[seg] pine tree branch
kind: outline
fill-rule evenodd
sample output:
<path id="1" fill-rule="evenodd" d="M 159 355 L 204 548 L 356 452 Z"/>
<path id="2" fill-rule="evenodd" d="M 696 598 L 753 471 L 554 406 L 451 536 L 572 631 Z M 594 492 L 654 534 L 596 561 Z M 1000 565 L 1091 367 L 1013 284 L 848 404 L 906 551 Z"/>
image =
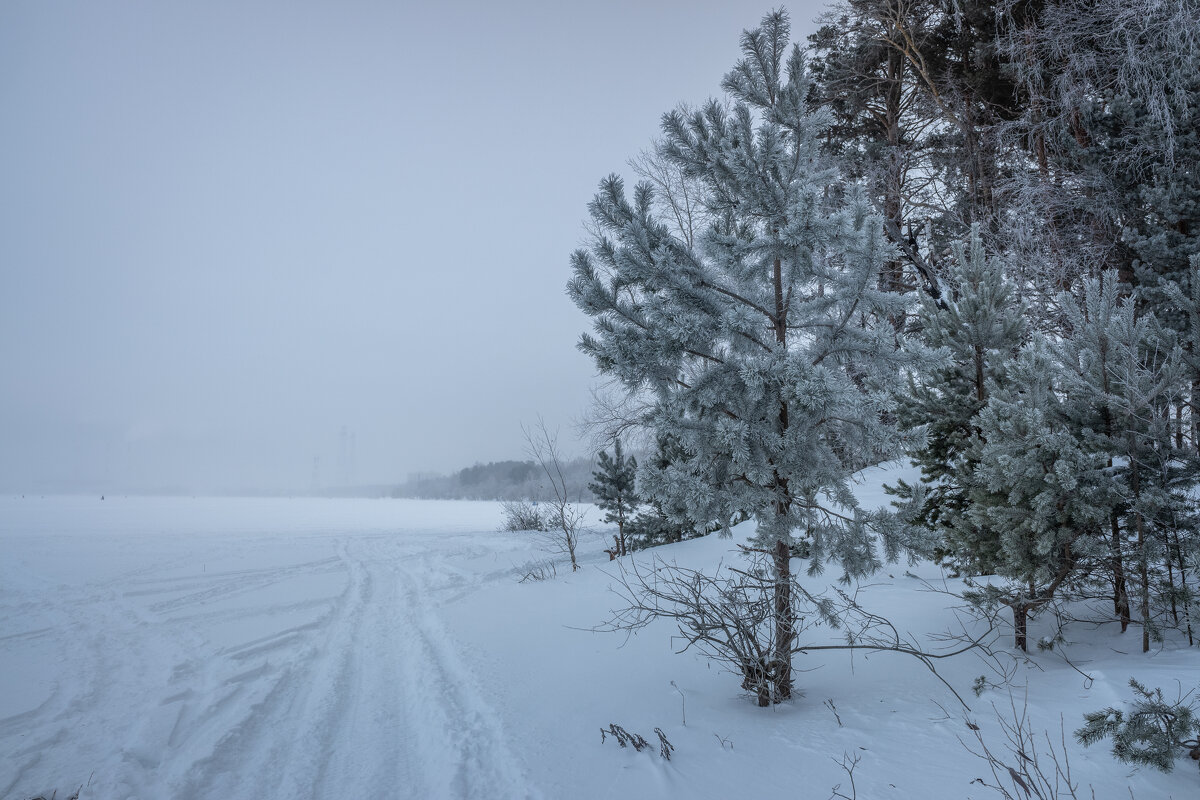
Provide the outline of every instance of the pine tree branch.
<path id="1" fill-rule="evenodd" d="M 767 318 L 773 325 L 777 323 L 775 315 L 764 307 L 736 293 L 705 280 L 699 280 L 696 285 L 702 288 L 706 288 L 728 297 L 758 312 Z"/>

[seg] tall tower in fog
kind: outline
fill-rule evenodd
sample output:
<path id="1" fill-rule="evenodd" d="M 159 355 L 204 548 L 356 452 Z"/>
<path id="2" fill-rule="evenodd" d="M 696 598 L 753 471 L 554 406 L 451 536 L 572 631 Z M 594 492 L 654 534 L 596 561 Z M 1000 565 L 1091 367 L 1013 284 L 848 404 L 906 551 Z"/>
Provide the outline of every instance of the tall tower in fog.
<path id="1" fill-rule="evenodd" d="M 338 487 L 344 488 L 352 485 L 356 479 L 356 433 L 349 429 L 347 425 L 342 425 L 339 432 L 339 439 L 338 454 L 335 480 Z"/>
<path id="2" fill-rule="evenodd" d="M 349 437 L 347 428 L 344 424 L 340 429 L 339 444 L 338 469 L 338 482 L 340 486 L 345 486 L 348 482 L 348 439 Z"/>

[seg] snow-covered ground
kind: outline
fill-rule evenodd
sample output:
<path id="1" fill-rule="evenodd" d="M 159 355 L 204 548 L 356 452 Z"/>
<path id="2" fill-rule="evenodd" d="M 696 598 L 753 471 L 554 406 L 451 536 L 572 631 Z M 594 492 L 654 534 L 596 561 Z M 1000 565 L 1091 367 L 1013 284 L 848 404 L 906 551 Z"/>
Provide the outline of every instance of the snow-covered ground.
<path id="1" fill-rule="evenodd" d="M 690 653 L 677 656 L 670 626 L 660 623 L 629 639 L 588 630 L 610 617 L 612 573 L 599 533 L 584 538 L 580 572 L 533 583 L 517 583 L 523 565 L 544 556 L 531 536 L 498 533 L 499 504 L 386 500 L 0 497 L 0 798 L 64 797 L 83 784 L 82 798 L 602 798 L 829 797 L 834 786 L 850 797 L 850 780 L 837 762 L 858 755 L 853 783 L 859 799 L 996 797 L 973 779 L 992 774 L 957 741 L 970 739 L 967 715 L 998 750 L 1002 744 L 992 705 L 1008 710 L 1008 691 L 969 692 L 984 665 L 971 654 L 939 667 L 973 707 L 969 714 L 917 663 L 900 655 L 798 657 L 800 698 L 773 709 L 757 709 L 732 675 Z M 1190 761 L 1169 775 L 1115 763 L 1103 745 L 1084 750 L 1069 737 L 1084 712 L 1125 701 L 1131 674 L 1170 693 L 1200 683 L 1200 650 L 1167 646 L 1143 657 L 1133 633 L 1079 628 L 1067 653 L 1088 679 L 1056 653 L 1036 653 L 1016 674 L 1018 707 L 1026 697 L 1033 726 L 1058 740 L 1062 719 L 1074 778 L 1101 798 L 1200 798 L 1200 777 Z M 898 567 L 881 572 L 861 597 L 915 635 L 939 632 L 953 622 L 944 596 L 922 590 L 920 578 L 942 580 L 936 566 Z M 647 553 L 698 567 L 736 558 L 731 541 L 710 537 Z M 671 761 L 601 741 L 600 730 L 613 722 L 656 743 L 658 726 L 677 748 Z"/>

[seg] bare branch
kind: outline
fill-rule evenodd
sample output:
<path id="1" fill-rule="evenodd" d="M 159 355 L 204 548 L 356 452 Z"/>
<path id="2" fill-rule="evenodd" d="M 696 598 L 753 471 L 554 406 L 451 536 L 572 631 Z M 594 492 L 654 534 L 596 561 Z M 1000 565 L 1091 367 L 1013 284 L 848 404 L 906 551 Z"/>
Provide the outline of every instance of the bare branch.
<path id="1" fill-rule="evenodd" d="M 756 694 L 763 705 L 778 701 L 772 697 L 772 678 L 776 669 L 775 587 L 778 579 L 769 566 L 770 552 L 751 548 L 741 548 L 750 563 L 745 568 L 721 565 L 711 574 L 655 559 L 648 566 L 635 560 L 619 566 L 614 591 L 623 602 L 607 621 L 593 629 L 600 631 L 633 633 L 662 618 L 675 622 L 682 645 L 677 652 L 695 649 L 742 678 L 742 687 Z M 836 650 L 900 653 L 917 659 L 968 709 L 965 699 L 937 672 L 936 661 L 972 651 L 990 657 L 995 628 L 989 624 L 981 632 L 971 633 L 967 628 L 934 636 L 932 641 L 946 645 L 938 650 L 925 648 L 911 635 L 901 634 L 889 620 L 864 608 L 854 594 L 837 588 L 819 596 L 806 590 L 793 578 L 791 582 L 791 617 L 797 623 L 790 647 L 792 654 Z M 802 644 L 799 634 L 820 624 L 843 631 L 843 643 Z"/>
<path id="2" fill-rule="evenodd" d="M 545 533 L 544 540 L 548 549 L 569 556 L 573 572 L 579 569 L 576 557 L 579 533 L 585 516 L 584 510 L 571 500 L 567 483 L 562 471 L 561 460 L 557 445 L 557 434 L 549 431 L 543 418 L 539 417 L 535 427 L 522 426 L 527 446 L 527 452 L 541 467 L 549 482 L 552 494 L 550 518 L 548 522 L 550 530 Z"/>

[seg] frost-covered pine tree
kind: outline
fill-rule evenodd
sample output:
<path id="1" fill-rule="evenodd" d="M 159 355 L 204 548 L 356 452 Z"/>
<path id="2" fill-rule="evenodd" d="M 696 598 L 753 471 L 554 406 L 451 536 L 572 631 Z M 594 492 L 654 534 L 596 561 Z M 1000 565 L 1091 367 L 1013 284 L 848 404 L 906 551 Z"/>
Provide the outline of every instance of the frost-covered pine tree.
<path id="1" fill-rule="evenodd" d="M 1113 271 L 1084 282 L 1082 303 L 1065 298 L 1062 303 L 1069 332 L 1056 347 L 1063 376 L 1063 391 L 1074 401 L 1068 411 L 1084 447 L 1105 457 L 1108 468 L 1104 474 L 1110 525 L 1108 565 L 1123 631 L 1130 618 L 1129 583 L 1136 587 L 1143 628 L 1143 651 L 1147 651 L 1156 624 L 1152 618 L 1152 578 L 1160 571 L 1174 583 L 1171 533 L 1192 525 L 1187 492 L 1195 483 L 1195 470 L 1190 458 L 1173 448 L 1171 410 L 1183 398 L 1186 374 L 1181 351 L 1151 313 L 1140 313 Z"/>
<path id="2" fill-rule="evenodd" d="M 1200 254 L 1190 256 L 1189 270 L 1185 278 L 1186 290 L 1177 283 L 1166 284 L 1165 293 L 1179 318 L 1178 326 L 1181 330 L 1182 357 L 1187 369 L 1186 379 L 1190 390 L 1190 403 L 1181 398 L 1175 405 L 1175 448 L 1180 458 L 1184 457 L 1185 447 L 1194 453 L 1200 446 L 1200 414 L 1197 410 L 1196 399 L 1200 392 Z M 1179 584 L 1169 586 L 1171 611 L 1176 622 L 1185 628 L 1190 645 L 1195 642 L 1194 620 L 1200 619 L 1200 516 L 1191 503 L 1174 507 L 1173 515 L 1182 518 L 1181 523 L 1172 527 L 1169 551 L 1178 573 Z M 1184 407 L 1191 419 L 1185 424 Z"/>
<path id="3" fill-rule="evenodd" d="M 629 197 L 619 176 L 607 177 L 589 208 L 596 235 L 589 248 L 575 252 L 569 295 L 594 321 L 595 332 L 579 342 L 601 371 L 657 398 L 650 424 L 677 437 L 683 454 L 661 470 L 645 464 L 638 473 L 641 494 L 683 506 L 694 521 L 727 523 L 745 510 L 758 520 L 757 546 L 774 554 L 775 660 L 769 667 L 776 701 L 791 697 L 790 547 L 805 539 L 814 572 L 830 561 L 840 564 L 844 577 L 868 574 L 882 563 L 873 534 L 883 528 L 886 556 L 898 554 L 897 529 L 884 514 L 861 511 L 849 488 L 857 470 L 900 454 L 900 437 L 889 421 L 895 377 L 909 358 L 887 320 L 903 313 L 902 296 L 878 291 L 880 269 L 895 256 L 859 187 L 847 185 L 819 146 L 828 118 L 806 106 L 809 82 L 801 49 L 790 45 L 787 13 L 777 10 L 741 38 L 744 57 L 722 81 L 729 102 L 712 100 L 695 112 L 665 114 L 660 154 L 703 188 L 702 199 L 713 223 L 689 246 L 655 215 L 653 187 L 641 182 Z"/>
<path id="4" fill-rule="evenodd" d="M 631 522 L 628 535 L 629 544 L 634 549 L 641 549 L 678 542 L 702 535 L 708 530 L 704 527 L 699 528 L 689 516 L 686 505 L 660 497 L 638 498 L 647 504 L 636 515 Z M 674 435 L 668 432 L 661 432 L 656 436 L 656 450 L 642 461 L 640 469 L 655 473 L 668 469 L 673 462 L 687 456 Z"/>
<path id="5" fill-rule="evenodd" d="M 968 514 L 968 493 L 977 463 L 979 443 L 979 416 L 994 386 L 1005 385 L 1007 369 L 1028 336 L 1024 304 L 1018 299 L 1015 286 L 1006 279 L 998 259 L 986 257 L 977 226 L 972 231 L 969 250 L 956 243 L 939 299 L 923 297 L 918 323 L 925 344 L 942 352 L 946 359 L 910 376 L 899 396 L 898 416 L 902 428 L 923 430 L 925 435 L 920 448 L 909 455 L 921 471 L 921 521 L 938 535 L 937 555 L 957 570 L 971 574 L 988 574 L 995 570 L 994 534 L 979 527 L 981 520 Z M 915 488 L 902 480 L 888 491 L 907 499 L 914 497 Z"/>
<path id="6" fill-rule="evenodd" d="M 1186 493 L 1195 483 L 1194 468 L 1173 448 L 1170 412 L 1185 387 L 1181 353 L 1151 315 L 1140 315 L 1115 270 L 1082 281 L 1082 300 L 1063 294 L 1058 299 L 1067 333 L 1057 338 L 1036 338 L 1016 362 L 1006 386 L 994 393 L 980 414 L 979 465 L 969 496 L 969 515 L 992 535 L 977 544 L 995 554 L 995 573 L 1010 580 L 1006 586 L 991 585 L 989 596 L 1013 608 L 1017 647 L 1025 648 L 1027 618 L 1079 578 L 1107 576 L 1122 630 L 1130 619 L 1130 583 L 1138 590 L 1145 649 L 1152 631 L 1152 581 L 1160 570 L 1172 580 L 1171 534 L 1191 522 Z"/>
<path id="7" fill-rule="evenodd" d="M 978 531 L 990 533 L 992 541 L 979 543 L 993 553 L 995 574 L 1008 580 L 990 584 L 967 596 L 980 602 L 1004 604 L 1013 611 L 1015 646 L 1026 651 L 1028 618 L 1056 597 L 1062 588 L 1105 551 L 1097 536 L 1107 519 L 1109 510 L 1104 473 L 1107 466 L 1105 455 L 1086 449 L 1072 420 L 1069 399 L 1063 389 L 1063 373 L 1048 341 L 1036 336 L 1012 364 L 1009 383 L 993 392 L 979 415 L 980 437 L 978 463 L 969 492 L 967 513 L 975 520 Z"/>
<path id="8" fill-rule="evenodd" d="M 635 489 L 637 462 L 633 456 L 624 457 L 620 439 L 615 439 L 614 454 L 610 457 L 606 450 L 598 454 L 598 467 L 589 486 L 595 498 L 596 505 L 605 512 L 604 521 L 617 523 L 616 554 L 622 556 L 628 553 L 626 538 L 627 527 L 632 520 L 638 504 Z"/>
<path id="9" fill-rule="evenodd" d="M 1112 738 L 1112 755 L 1123 763 L 1152 766 L 1164 772 L 1170 772 L 1180 754 L 1200 763 L 1200 704 L 1194 698 L 1194 689 L 1174 702 L 1168 702 L 1160 688 L 1149 689 L 1135 679 L 1130 679 L 1134 697 L 1127 710 L 1109 708 L 1085 714 L 1085 725 L 1075 732 L 1075 738 L 1087 747 L 1106 738 Z"/>

